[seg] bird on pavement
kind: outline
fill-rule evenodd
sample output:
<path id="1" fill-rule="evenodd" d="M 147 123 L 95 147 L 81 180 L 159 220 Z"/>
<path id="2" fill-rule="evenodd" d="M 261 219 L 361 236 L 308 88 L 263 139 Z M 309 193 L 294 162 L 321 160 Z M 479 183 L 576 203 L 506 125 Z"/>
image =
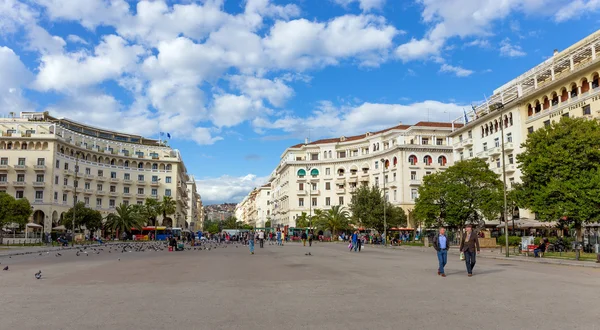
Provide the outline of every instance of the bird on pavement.
<path id="1" fill-rule="evenodd" d="M 42 273 L 40 269 L 37 273 L 34 274 L 36 275 L 34 275 L 36 279 L 41 279 L 42 275 Z"/>
<path id="2" fill-rule="evenodd" d="M 8 271 L 9 270 L 9 266 L 7 266 L 3 268 L 4 271 Z"/>

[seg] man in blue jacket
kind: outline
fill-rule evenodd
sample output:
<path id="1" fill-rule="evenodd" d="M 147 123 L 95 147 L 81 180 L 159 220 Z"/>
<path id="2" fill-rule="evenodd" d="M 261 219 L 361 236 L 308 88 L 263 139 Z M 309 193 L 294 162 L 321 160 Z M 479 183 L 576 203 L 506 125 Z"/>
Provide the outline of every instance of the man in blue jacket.
<path id="1" fill-rule="evenodd" d="M 437 253 L 439 265 L 437 274 L 443 277 L 447 277 L 444 272 L 444 268 L 447 262 L 447 253 L 449 246 L 449 242 L 447 237 L 445 234 L 445 228 L 441 227 L 438 234 L 435 235 L 433 239 L 433 246 Z"/>

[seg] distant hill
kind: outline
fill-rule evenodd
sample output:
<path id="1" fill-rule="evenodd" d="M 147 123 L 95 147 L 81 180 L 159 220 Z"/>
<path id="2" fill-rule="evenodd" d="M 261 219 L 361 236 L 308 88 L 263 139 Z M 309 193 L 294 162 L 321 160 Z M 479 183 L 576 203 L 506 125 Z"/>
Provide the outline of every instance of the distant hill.
<path id="1" fill-rule="evenodd" d="M 234 212 L 237 204 L 235 203 L 223 203 L 221 204 L 216 204 L 208 205 L 204 206 L 205 210 L 205 212 Z"/>

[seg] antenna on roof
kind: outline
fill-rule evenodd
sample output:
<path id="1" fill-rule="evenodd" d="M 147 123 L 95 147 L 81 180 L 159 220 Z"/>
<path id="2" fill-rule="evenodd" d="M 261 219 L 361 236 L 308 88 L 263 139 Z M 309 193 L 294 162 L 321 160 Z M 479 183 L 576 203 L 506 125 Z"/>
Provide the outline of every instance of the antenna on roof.
<path id="1" fill-rule="evenodd" d="M 430 122 L 430 110 L 428 107 L 427 112 L 427 122 Z"/>

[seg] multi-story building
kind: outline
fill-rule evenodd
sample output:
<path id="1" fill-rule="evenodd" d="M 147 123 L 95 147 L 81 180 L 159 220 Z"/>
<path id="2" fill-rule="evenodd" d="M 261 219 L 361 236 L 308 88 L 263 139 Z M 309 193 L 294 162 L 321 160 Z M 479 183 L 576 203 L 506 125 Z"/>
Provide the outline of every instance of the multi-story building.
<path id="1" fill-rule="evenodd" d="M 88 207 L 98 210 L 104 215 L 114 211 L 119 204 L 142 204 L 146 198 L 162 199 L 162 196 L 170 196 L 177 202 L 175 216 L 159 220 L 162 225 L 186 227 L 186 216 L 189 212 L 189 198 L 186 183 L 190 180 L 179 152 L 158 141 L 139 136 L 105 130 L 78 123 L 70 120 L 51 117 L 48 113 L 24 112 L 18 117 L 0 118 L 0 190 L 18 198 L 27 198 L 33 206 L 33 222 L 44 226 L 46 232 L 59 225 L 64 213 L 77 201 L 82 201 Z"/>
<path id="2" fill-rule="evenodd" d="M 466 123 L 463 117 L 454 121 L 465 125 L 452 132 L 455 159 L 464 159 L 479 157 L 487 161 L 491 169 L 502 177 L 503 171 L 502 159 L 505 163 L 508 190 L 516 182 L 521 182 L 521 173 L 516 163 L 516 156 L 523 151 L 521 144 L 525 141 L 528 134 L 565 117 L 600 118 L 600 90 L 599 86 L 600 62 L 596 52 L 600 47 L 600 30 L 589 36 L 561 52 L 555 51 L 552 57 L 494 91 L 489 100 L 466 115 L 472 119 Z M 516 208 L 510 211 L 513 217 L 533 218 L 536 216 L 529 211 Z M 504 158 L 502 154 L 502 131 L 504 131 Z"/>
<path id="3" fill-rule="evenodd" d="M 343 205 L 348 206 L 351 202 L 352 192 L 360 185 L 373 185 L 385 190 L 386 197 L 391 203 L 401 207 L 407 212 L 409 226 L 415 226 L 412 212 L 423 177 L 436 171 L 443 170 L 452 164 L 452 144 L 449 135 L 453 128 L 452 123 L 420 122 L 414 125 L 400 125 L 376 132 L 368 132 L 361 135 L 328 139 L 295 145 L 285 150 L 271 180 L 271 217 L 274 226 L 295 226 L 296 219 L 304 212 L 312 215 L 313 209 L 328 209 L 335 205 Z"/>
<path id="4" fill-rule="evenodd" d="M 253 189 L 240 203 L 236 205 L 235 213 L 238 220 L 244 223 L 249 224 L 257 228 L 264 228 L 266 223 L 271 215 L 271 184 L 268 183 L 260 187 Z"/>
<path id="5" fill-rule="evenodd" d="M 187 193 L 189 197 L 188 200 L 186 220 L 186 229 L 189 229 L 193 231 L 199 230 L 202 228 L 203 218 L 203 214 L 201 197 L 197 190 L 196 182 L 194 176 L 190 175 L 186 184 L 187 186 Z"/>

